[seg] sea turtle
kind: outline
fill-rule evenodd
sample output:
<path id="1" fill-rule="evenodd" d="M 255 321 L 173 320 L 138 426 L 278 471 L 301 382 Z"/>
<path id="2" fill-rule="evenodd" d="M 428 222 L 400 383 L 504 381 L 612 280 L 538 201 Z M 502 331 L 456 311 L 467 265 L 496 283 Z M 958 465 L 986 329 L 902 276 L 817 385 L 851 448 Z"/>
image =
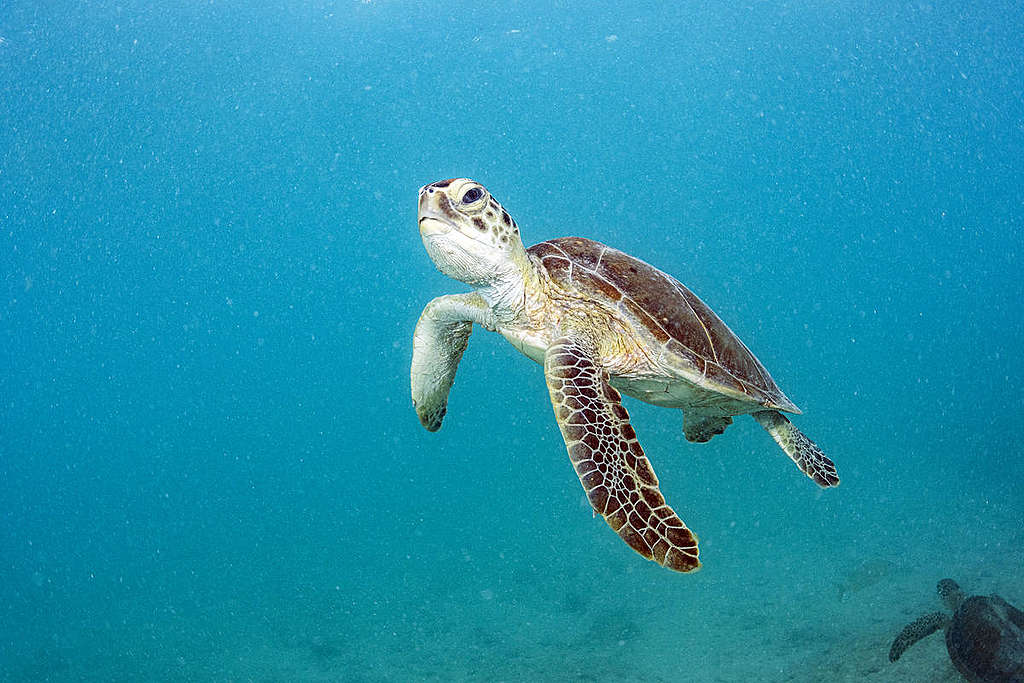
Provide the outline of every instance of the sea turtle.
<path id="1" fill-rule="evenodd" d="M 1024 613 L 997 595 L 967 597 L 956 582 L 949 578 L 938 581 L 937 592 L 952 613 L 936 612 L 925 615 L 907 625 L 893 641 L 889 655 L 890 661 L 896 662 L 911 645 L 940 629 L 945 629 L 945 640 L 949 655 L 956 669 L 971 683 L 1024 682 Z"/>
<path id="2" fill-rule="evenodd" d="M 639 554 L 675 571 L 692 571 L 699 567 L 697 539 L 666 503 L 620 399 L 620 391 L 650 404 L 683 410 L 684 437 L 693 442 L 705 442 L 728 427 L 735 415 L 752 414 L 804 473 L 824 488 L 839 484 L 834 463 L 781 413 L 800 413 L 774 382 L 765 368 L 711 309 L 675 279 L 640 260 L 594 241 L 574 236 L 555 239 L 524 248 L 516 222 L 481 184 L 468 179 L 449 179 L 421 187 L 419 194 L 418 229 L 427 252 L 441 273 L 473 286 L 474 292 L 437 297 L 427 304 L 415 328 L 411 371 L 412 399 L 422 425 L 431 432 L 440 429 L 457 366 L 467 345 L 473 323 L 502 335 L 526 356 L 543 365 L 554 412 L 573 465 L 594 510 Z"/>

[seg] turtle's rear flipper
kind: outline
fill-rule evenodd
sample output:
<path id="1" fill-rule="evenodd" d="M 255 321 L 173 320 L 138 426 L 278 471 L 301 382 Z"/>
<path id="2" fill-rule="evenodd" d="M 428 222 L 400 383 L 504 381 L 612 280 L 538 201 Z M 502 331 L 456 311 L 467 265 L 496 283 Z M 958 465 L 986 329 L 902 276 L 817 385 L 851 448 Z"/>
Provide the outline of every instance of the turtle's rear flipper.
<path id="1" fill-rule="evenodd" d="M 935 612 L 921 617 L 907 625 L 894 640 L 890 649 L 889 658 L 891 662 L 897 661 L 904 652 L 912 645 L 923 638 L 947 626 L 950 620 L 950 616 L 943 612 Z"/>
<path id="2" fill-rule="evenodd" d="M 834 464 L 811 439 L 806 436 L 779 412 L 771 410 L 753 412 L 753 416 L 804 473 L 822 487 L 831 487 L 839 484 L 839 478 Z"/>
<path id="3" fill-rule="evenodd" d="M 708 441 L 714 436 L 723 432 L 733 421 L 731 416 L 706 416 L 684 411 L 684 435 L 689 442 L 704 443 Z"/>

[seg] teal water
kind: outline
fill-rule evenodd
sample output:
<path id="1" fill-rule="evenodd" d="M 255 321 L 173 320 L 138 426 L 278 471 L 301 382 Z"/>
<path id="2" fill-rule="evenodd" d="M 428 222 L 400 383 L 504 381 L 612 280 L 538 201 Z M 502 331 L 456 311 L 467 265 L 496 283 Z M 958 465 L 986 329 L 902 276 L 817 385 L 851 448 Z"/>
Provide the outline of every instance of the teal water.
<path id="1" fill-rule="evenodd" d="M 889 664 L 888 643 L 908 620 L 939 608 L 933 585 L 944 576 L 1024 606 L 1024 306 L 1024 15 L 1017 3 L 671 4 L 325 2 L 75 3 L 62 7 L 16 0 L 0 5 L 0 530 L 0 676 L 9 681 L 406 680 L 697 681 L 958 680 L 936 636 Z M 440 433 L 423 431 L 408 399 L 412 327 L 427 300 L 467 288 L 435 271 L 416 233 L 416 189 L 455 175 L 481 180 L 516 218 L 528 244 L 568 234 L 594 238 L 649 261 L 688 284 L 741 336 L 805 413 L 794 420 L 838 463 L 842 486 L 821 492 L 745 417 L 706 445 L 686 443 L 678 412 L 626 403 L 668 499 L 701 540 L 703 570 L 675 575 L 633 554 L 587 507 L 554 423 L 541 369 L 485 330 L 474 332 Z"/>

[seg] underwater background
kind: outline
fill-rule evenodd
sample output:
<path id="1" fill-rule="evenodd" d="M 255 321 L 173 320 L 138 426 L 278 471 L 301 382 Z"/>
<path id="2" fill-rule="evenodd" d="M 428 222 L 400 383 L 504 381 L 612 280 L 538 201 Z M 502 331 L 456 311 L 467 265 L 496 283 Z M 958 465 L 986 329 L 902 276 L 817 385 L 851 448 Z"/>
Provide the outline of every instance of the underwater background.
<path id="1" fill-rule="evenodd" d="M 1024 47 L 1024 15 L 1018 2 L 483 3 L 103 0 L 60 4 L 11 0 L 0 5 L 0 668 L 4 681 L 524 681 L 958 681 L 939 635 L 923 640 L 894 664 L 886 660 L 891 639 L 915 616 L 941 609 L 934 586 L 941 577 L 1024 606 Z M 567 234 L 597 239 L 652 263 L 686 283 L 728 323 L 805 413 L 793 420 L 836 461 L 843 485 L 823 492 L 799 472 L 752 419 L 742 418 L 707 445 L 684 441 L 680 413 L 625 401 L 667 499 L 701 539 L 702 571 L 678 575 L 636 556 L 588 507 L 554 422 L 541 368 L 486 330 L 472 334 L 440 433 L 422 430 L 408 396 L 413 325 L 427 300 L 467 288 L 435 271 L 415 229 L 418 187 L 454 175 L 480 180 L 517 220 L 527 245 Z"/>

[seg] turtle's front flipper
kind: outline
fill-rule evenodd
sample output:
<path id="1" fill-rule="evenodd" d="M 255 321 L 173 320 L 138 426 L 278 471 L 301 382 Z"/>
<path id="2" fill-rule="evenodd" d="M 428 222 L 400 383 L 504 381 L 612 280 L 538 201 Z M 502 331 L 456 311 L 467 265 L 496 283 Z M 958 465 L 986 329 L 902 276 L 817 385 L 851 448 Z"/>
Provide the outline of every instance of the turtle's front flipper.
<path id="1" fill-rule="evenodd" d="M 806 436 L 779 412 L 771 410 L 753 412 L 753 416 L 804 473 L 822 487 L 831 487 L 839 484 L 839 478 L 834 464 L 811 439 Z"/>
<path id="2" fill-rule="evenodd" d="M 545 374 L 555 414 L 572 462 L 592 506 L 631 547 L 645 557 L 676 571 L 691 571 L 699 568 L 697 540 L 665 501 L 658 487 L 658 480 L 636 437 L 619 394 L 608 382 L 608 373 L 596 362 L 594 345 L 584 337 L 566 336 L 555 341 L 546 352 Z"/>
<path id="3" fill-rule="evenodd" d="M 893 641 L 889 655 L 889 660 L 894 663 L 908 648 L 923 638 L 948 625 L 950 621 L 950 616 L 943 612 L 935 612 L 923 616 L 908 624 Z"/>
<path id="4" fill-rule="evenodd" d="M 440 427 L 446 411 L 448 393 L 453 383 L 458 364 L 467 346 L 470 333 L 474 322 L 493 329 L 493 322 L 490 310 L 478 293 L 441 296 L 428 303 L 421 315 L 414 331 L 411 383 L 412 400 L 421 423 L 428 431 L 437 431 Z"/>

